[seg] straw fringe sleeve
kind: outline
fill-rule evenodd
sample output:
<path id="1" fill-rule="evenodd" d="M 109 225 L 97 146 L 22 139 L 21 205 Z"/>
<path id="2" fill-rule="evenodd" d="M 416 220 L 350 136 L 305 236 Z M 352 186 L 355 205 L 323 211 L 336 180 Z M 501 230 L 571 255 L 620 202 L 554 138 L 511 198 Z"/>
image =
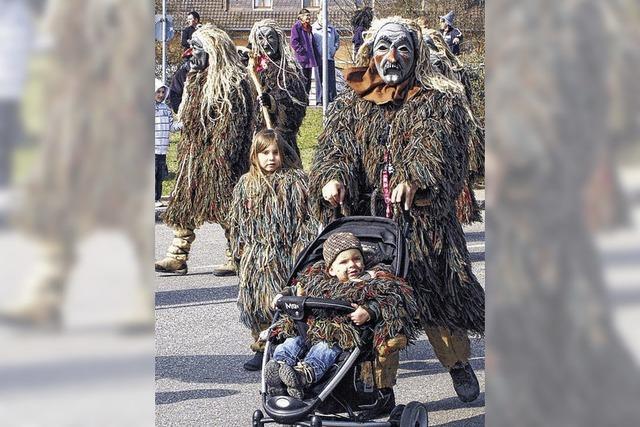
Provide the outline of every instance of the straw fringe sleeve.
<path id="1" fill-rule="evenodd" d="M 417 338 L 416 318 L 418 310 L 411 287 L 402 279 L 382 270 L 372 279 L 344 283 L 326 273 L 325 263 L 321 261 L 306 269 L 297 276 L 298 284 L 304 291 L 306 296 L 324 298 L 338 299 L 364 306 L 374 300 L 380 307 L 380 316 L 372 326 L 374 334 L 374 346 L 379 346 L 387 340 L 403 333 L 411 343 Z M 329 310 L 314 310 L 306 319 L 308 339 L 311 345 L 324 340 L 331 345 L 336 344 L 345 351 L 361 344 L 360 335 L 357 328 L 346 314 Z M 284 338 L 296 335 L 295 325 L 292 319 L 285 315 L 272 328 L 272 337 Z"/>
<path id="2" fill-rule="evenodd" d="M 272 319 L 271 302 L 275 296 L 286 284 L 297 255 L 315 236 L 318 225 L 309 215 L 307 180 L 306 174 L 302 170 L 294 169 L 285 169 L 265 177 L 253 177 L 248 174 L 243 175 L 234 189 L 233 196 L 230 235 L 231 249 L 236 259 L 240 259 L 239 266 L 239 287 L 238 306 L 242 323 L 254 331 L 258 331 L 261 324 L 270 323 Z"/>
<path id="3" fill-rule="evenodd" d="M 306 114 L 306 110 L 308 103 L 308 96 L 305 90 L 303 82 L 297 77 L 292 74 L 288 74 L 288 79 L 286 83 L 286 88 L 281 88 L 278 83 L 277 67 L 269 67 L 260 73 L 260 79 L 263 85 L 265 92 L 270 95 L 275 103 L 275 108 L 270 113 L 270 117 L 274 126 L 281 134 L 290 147 L 294 148 L 297 154 L 300 155 L 299 149 L 297 145 L 297 136 L 301 125 Z M 256 129 L 260 130 L 266 127 L 263 116 L 259 108 L 258 102 L 256 103 L 257 109 L 255 113 L 256 123 Z"/>
<path id="4" fill-rule="evenodd" d="M 180 116 L 184 126 L 178 146 L 178 168 L 175 188 L 164 218 L 168 225 L 179 228 L 196 228 L 206 222 L 218 223 L 227 228 L 231 200 L 229 196 L 240 176 L 248 170 L 248 152 L 251 142 L 253 104 L 249 83 L 245 81 L 228 96 L 234 108 L 233 113 L 228 117 L 216 117 L 216 111 L 211 111 L 202 118 L 203 91 L 207 77 L 207 72 L 189 74 L 186 86 L 187 98 Z"/>
<path id="5" fill-rule="evenodd" d="M 359 181 L 363 174 L 363 170 L 361 161 L 362 151 L 358 143 L 360 138 L 356 137 L 356 118 L 353 103 L 356 98 L 354 92 L 349 93 L 339 97 L 329 105 L 325 127 L 319 138 L 314 157 L 313 165 L 310 170 L 310 185 L 313 214 L 324 224 L 328 223 L 332 215 L 329 205 L 322 199 L 322 187 L 331 180 L 336 180 L 345 185 L 347 193 L 345 200 L 357 201 L 360 197 L 360 188 Z M 350 215 L 349 203 L 343 205 L 345 215 Z"/>

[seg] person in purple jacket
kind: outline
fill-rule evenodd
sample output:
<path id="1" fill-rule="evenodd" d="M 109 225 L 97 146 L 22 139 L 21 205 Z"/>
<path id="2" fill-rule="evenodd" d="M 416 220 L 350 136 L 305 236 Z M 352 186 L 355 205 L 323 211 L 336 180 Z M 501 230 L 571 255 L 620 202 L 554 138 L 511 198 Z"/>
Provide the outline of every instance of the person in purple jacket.
<path id="1" fill-rule="evenodd" d="M 296 23 L 292 26 L 290 44 L 295 53 L 295 59 L 300 64 L 306 79 L 305 86 L 306 91 L 308 94 L 311 87 L 311 77 L 313 68 L 317 67 L 313 46 L 311 19 L 311 15 L 308 9 L 304 8 L 299 11 Z"/>

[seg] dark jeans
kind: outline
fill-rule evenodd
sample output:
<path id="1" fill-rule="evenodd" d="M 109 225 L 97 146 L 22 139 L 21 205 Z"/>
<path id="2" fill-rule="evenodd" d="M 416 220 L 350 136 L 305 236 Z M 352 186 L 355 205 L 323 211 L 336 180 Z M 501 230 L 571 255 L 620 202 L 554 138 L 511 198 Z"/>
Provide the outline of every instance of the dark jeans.
<path id="1" fill-rule="evenodd" d="M 18 100 L 0 100 L 0 188 L 4 187 L 9 185 L 12 179 L 13 167 L 13 156 L 14 150 L 20 139 L 22 134 L 22 124 L 19 112 L 20 104 Z"/>
<path id="2" fill-rule="evenodd" d="M 168 170 L 166 162 L 166 155 L 155 154 L 155 201 L 159 201 L 162 196 L 162 185 L 163 181 L 168 175 Z"/>
<path id="3" fill-rule="evenodd" d="M 312 73 L 313 68 L 302 68 L 303 74 L 306 80 L 305 81 L 305 88 L 307 95 L 311 89 L 311 85 Z"/>
<path id="4" fill-rule="evenodd" d="M 332 102 L 335 98 L 337 94 L 336 86 L 335 65 L 335 61 L 329 60 L 328 63 L 328 103 Z M 322 64 L 322 60 L 320 57 L 319 63 L 320 65 L 315 69 L 317 70 L 316 77 L 316 103 L 320 105 L 322 104 L 322 97 L 323 93 L 322 84 L 323 79 Z"/>

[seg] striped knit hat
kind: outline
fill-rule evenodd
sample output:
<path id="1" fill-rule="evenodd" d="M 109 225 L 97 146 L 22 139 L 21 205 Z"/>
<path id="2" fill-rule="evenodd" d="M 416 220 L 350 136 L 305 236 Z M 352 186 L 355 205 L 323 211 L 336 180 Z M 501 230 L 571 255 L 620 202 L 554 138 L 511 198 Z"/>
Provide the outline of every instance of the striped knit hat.
<path id="1" fill-rule="evenodd" d="M 340 253 L 350 249 L 358 249 L 363 255 L 363 250 L 360 241 L 354 234 L 347 232 L 339 232 L 334 234 L 333 234 L 327 239 L 323 245 L 323 257 L 326 265 L 329 267 Z"/>

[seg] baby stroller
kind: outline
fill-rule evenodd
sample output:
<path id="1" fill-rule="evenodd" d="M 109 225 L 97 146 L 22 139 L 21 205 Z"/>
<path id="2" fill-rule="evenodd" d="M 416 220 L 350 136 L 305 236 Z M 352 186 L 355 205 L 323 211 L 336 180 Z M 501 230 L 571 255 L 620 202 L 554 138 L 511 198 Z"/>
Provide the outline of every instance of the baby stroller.
<path id="1" fill-rule="evenodd" d="M 361 363 L 375 360 L 371 328 L 363 327 L 361 331 L 361 340 L 364 344 L 349 351 L 344 351 L 334 365 L 321 380 L 305 392 L 305 397 L 302 401 L 289 396 L 268 396 L 264 371 L 263 369 L 261 384 L 262 405 L 264 410 L 256 410 L 253 415 L 253 427 L 261 427 L 268 424 L 279 424 L 316 427 L 325 426 L 354 426 L 389 427 L 428 426 L 428 416 L 426 407 L 418 401 L 396 406 L 390 414 L 388 421 L 373 421 L 362 418 L 361 413 L 383 404 L 375 387 L 361 380 Z M 396 276 L 406 277 L 409 266 L 406 244 L 407 226 L 403 232 L 392 220 L 379 217 L 354 216 L 340 218 L 330 223 L 310 245 L 300 255 L 290 276 L 289 283 L 308 266 L 322 259 L 322 245 L 330 235 L 337 232 L 351 232 L 360 239 L 365 255 L 365 263 L 370 265 L 372 261 L 387 265 Z M 307 297 L 281 297 L 277 303 L 273 324 L 277 322 L 281 314 L 285 313 L 300 323 L 312 309 L 328 309 L 350 313 L 355 309 L 346 301 Z M 262 367 L 267 365 L 277 344 L 273 338 L 266 342 Z"/>

